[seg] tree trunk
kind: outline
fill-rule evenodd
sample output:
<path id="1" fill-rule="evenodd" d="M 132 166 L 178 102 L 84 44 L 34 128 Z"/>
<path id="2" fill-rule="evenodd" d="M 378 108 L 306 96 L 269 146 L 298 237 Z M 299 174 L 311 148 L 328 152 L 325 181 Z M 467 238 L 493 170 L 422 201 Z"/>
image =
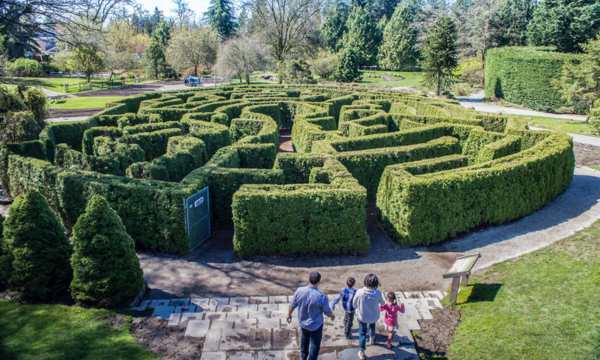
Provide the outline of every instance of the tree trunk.
<path id="1" fill-rule="evenodd" d="M 250 75 L 247 71 L 245 75 L 246 79 L 246 82 L 249 86 L 250 84 Z"/>
<path id="2" fill-rule="evenodd" d="M 437 96 L 440 96 L 441 94 L 441 77 L 438 73 L 437 82 L 437 87 L 436 92 Z"/>
<path id="3" fill-rule="evenodd" d="M 198 66 L 196 63 L 194 66 L 194 76 L 198 77 L 196 76 L 198 76 L 198 72 L 197 68 L 198 70 Z"/>
<path id="4" fill-rule="evenodd" d="M 87 72 L 86 74 L 86 78 L 88 85 L 91 81 L 91 73 Z"/>

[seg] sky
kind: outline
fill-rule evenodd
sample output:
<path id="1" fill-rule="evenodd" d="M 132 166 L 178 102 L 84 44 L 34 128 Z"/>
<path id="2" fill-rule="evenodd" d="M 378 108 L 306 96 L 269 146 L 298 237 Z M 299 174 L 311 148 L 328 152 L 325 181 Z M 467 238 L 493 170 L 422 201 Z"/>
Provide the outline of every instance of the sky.
<path id="1" fill-rule="evenodd" d="M 172 11 L 175 6 L 172 1 L 168 0 L 138 0 L 136 1 L 149 11 L 153 11 L 154 7 L 158 7 L 165 15 L 169 16 L 174 15 Z M 210 0 L 187 0 L 188 4 L 193 11 L 195 12 L 196 16 L 201 16 L 207 9 L 209 5 Z"/>

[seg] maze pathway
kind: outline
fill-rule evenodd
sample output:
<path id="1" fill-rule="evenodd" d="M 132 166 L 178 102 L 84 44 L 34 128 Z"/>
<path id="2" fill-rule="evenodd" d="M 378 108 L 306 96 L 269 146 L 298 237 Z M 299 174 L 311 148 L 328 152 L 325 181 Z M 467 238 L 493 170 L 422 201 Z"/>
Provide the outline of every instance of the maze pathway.
<path id="1" fill-rule="evenodd" d="M 290 325 L 286 321 L 289 296 L 265 296 L 263 297 L 225 297 L 165 299 L 145 300 L 133 310 L 139 311 L 152 310 L 152 316 L 168 321 L 168 326 L 185 328 L 185 337 L 204 338 L 202 360 L 232 360 L 236 359 L 269 360 L 292 360 L 299 359 L 298 347 L 299 339 L 296 317 Z M 390 350 L 384 347 L 385 340 L 382 320 L 377 323 L 378 335 L 378 344 L 367 348 L 367 355 L 378 359 L 419 360 L 410 330 L 420 329 L 418 319 L 432 319 L 431 310 L 442 306 L 440 301 L 444 295 L 439 291 L 422 291 L 420 292 L 398 292 L 397 297 L 406 305 L 406 313 L 399 317 L 399 329 L 394 340 L 394 348 Z M 357 325 L 356 321 L 352 340 L 346 339 L 343 334 L 343 310 L 340 305 L 335 309 L 336 321 L 326 319 L 320 359 L 357 359 L 358 343 Z"/>

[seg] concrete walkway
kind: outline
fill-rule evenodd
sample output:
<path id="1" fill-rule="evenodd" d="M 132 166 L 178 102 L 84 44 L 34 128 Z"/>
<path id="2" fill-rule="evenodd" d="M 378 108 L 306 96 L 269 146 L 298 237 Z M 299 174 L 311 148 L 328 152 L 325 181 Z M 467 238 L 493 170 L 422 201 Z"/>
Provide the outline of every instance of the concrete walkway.
<path id="1" fill-rule="evenodd" d="M 484 92 L 481 91 L 471 95 L 462 97 L 455 97 L 463 107 L 476 110 L 481 112 L 512 115 L 535 116 L 577 121 L 586 121 L 587 116 L 583 115 L 569 114 L 559 114 L 537 111 L 524 108 L 510 107 L 484 101 Z"/>
<path id="2" fill-rule="evenodd" d="M 168 321 L 167 327 L 185 329 L 185 337 L 204 339 L 201 359 L 237 360 L 241 359 L 266 360 L 288 360 L 299 359 L 299 335 L 297 318 L 295 315 L 291 324 L 286 321 L 287 311 L 291 293 L 285 295 L 271 296 L 237 297 L 206 297 L 146 300 L 132 310 L 137 312 L 152 311 L 152 316 Z M 396 293 L 399 302 L 405 304 L 405 314 L 399 314 L 398 328 L 393 341 L 394 348 L 390 349 L 385 348 L 385 328 L 381 317 L 377 324 L 377 345 L 367 347 L 366 353 L 371 359 L 419 360 L 411 331 L 420 329 L 419 320 L 429 320 L 433 318 L 431 311 L 443 307 L 440 301 L 445 295 L 439 291 L 405 292 L 400 291 Z M 334 309 L 335 320 L 326 319 L 319 358 L 333 360 L 357 359 L 358 346 L 357 323 L 354 322 L 352 339 L 346 339 L 344 335 L 344 314 L 341 304 Z M 329 294 L 329 302 L 333 301 L 335 294 Z"/>
<path id="3" fill-rule="evenodd" d="M 225 296 L 275 295 L 289 292 L 305 282 L 307 272 L 315 270 L 324 274 L 322 288 L 327 292 L 338 292 L 349 275 L 359 278 L 372 271 L 378 274 L 384 287 L 392 291 L 434 289 L 445 290 L 449 284 L 441 278 L 458 255 L 480 252 L 483 256 L 478 265 L 479 269 L 540 249 L 569 236 L 589 226 L 600 218 L 600 172 L 585 168 L 577 168 L 571 185 L 567 190 L 547 206 L 524 218 L 501 226 L 489 227 L 437 246 L 427 247 L 404 248 L 391 241 L 381 229 L 371 223 L 369 230 L 372 245 L 368 255 L 359 257 L 328 257 L 288 258 L 270 257 L 243 261 L 234 257 L 229 247 L 225 243 L 227 235 L 215 240 L 211 247 L 203 249 L 185 258 L 139 254 L 145 277 L 153 291 L 153 297 L 210 295 Z"/>
<path id="4" fill-rule="evenodd" d="M 567 134 L 572 137 L 574 142 L 577 143 L 593 146 L 598 147 L 600 147 L 600 137 L 597 137 L 585 135 L 570 133 Z M 545 128 L 532 126 L 529 126 L 529 129 L 533 130 L 542 131 L 549 131 L 551 130 Z"/>

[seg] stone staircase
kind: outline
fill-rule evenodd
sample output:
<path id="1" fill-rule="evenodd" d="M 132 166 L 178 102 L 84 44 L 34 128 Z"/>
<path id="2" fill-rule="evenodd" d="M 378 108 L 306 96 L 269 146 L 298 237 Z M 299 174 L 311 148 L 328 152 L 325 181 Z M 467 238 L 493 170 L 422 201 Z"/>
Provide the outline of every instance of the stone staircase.
<path id="1" fill-rule="evenodd" d="M 168 326 L 185 328 L 185 337 L 204 338 L 202 360 L 232 360 L 237 359 L 268 360 L 288 360 L 299 359 L 298 347 L 299 341 L 298 323 L 295 317 L 291 324 L 286 323 L 289 296 L 265 296 L 263 297 L 234 297 L 188 298 L 145 300 L 132 310 L 139 311 L 152 310 L 152 316 L 167 320 Z M 406 312 L 399 316 L 399 329 L 394 340 L 394 349 L 388 350 L 384 345 L 385 341 L 383 323 L 380 319 L 377 325 L 378 345 L 367 347 L 367 356 L 379 359 L 403 359 L 419 360 L 410 330 L 419 330 L 418 319 L 432 319 L 431 310 L 442 307 L 440 301 L 444 295 L 439 291 L 425 291 L 421 292 L 396 292 L 399 301 L 405 304 Z M 334 322 L 326 318 L 320 359 L 357 359 L 358 343 L 357 325 L 356 321 L 352 340 L 347 340 L 343 334 L 343 309 L 339 305 L 335 310 L 336 317 Z M 330 295 L 330 302 L 334 295 Z"/>

